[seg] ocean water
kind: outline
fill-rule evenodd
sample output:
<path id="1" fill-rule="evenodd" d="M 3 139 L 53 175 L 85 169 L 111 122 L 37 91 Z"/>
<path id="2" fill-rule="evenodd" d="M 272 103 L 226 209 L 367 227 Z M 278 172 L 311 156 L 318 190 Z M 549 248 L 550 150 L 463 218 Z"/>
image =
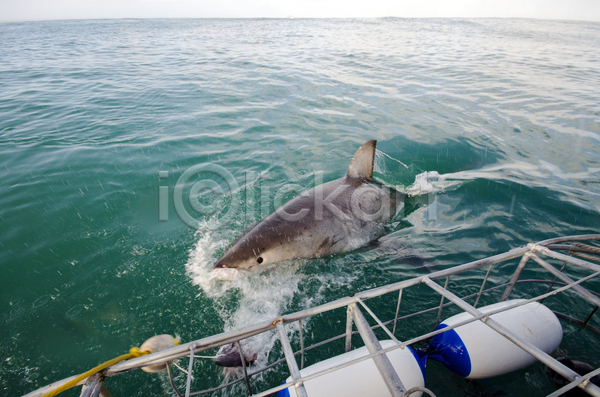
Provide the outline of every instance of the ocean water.
<path id="1" fill-rule="evenodd" d="M 18 396 L 122 354 L 155 334 L 168 333 L 189 341 L 333 300 L 351 293 L 493 255 L 524 244 L 558 236 L 599 232 L 600 219 L 600 23 L 509 19 L 361 19 L 357 20 L 113 20 L 0 23 L 0 388 L 2 396 Z M 210 267 L 244 229 L 294 194 L 293 189 L 311 188 L 316 176 L 326 181 L 343 176 L 356 149 L 370 139 L 378 139 L 375 178 L 407 193 L 421 172 L 436 171 L 454 182 L 435 185 L 431 192 L 411 196 L 402 215 L 389 224 L 381 243 L 332 257 L 288 262 L 262 273 L 240 274 L 230 282 L 211 278 Z M 483 382 L 465 382 L 434 363 L 428 370 L 427 385 L 439 395 L 541 396 L 554 390 L 538 365 Z M 164 375 L 135 372 L 107 379 L 106 386 L 116 396 L 174 396 Z M 600 366 L 599 340 L 566 324 L 562 352 Z M 305 323 L 306 342 L 344 332 L 344 313 Z M 226 375 L 209 361 L 199 361 L 195 389 L 217 386 Z M 269 336 L 251 342 L 259 352 L 259 362 L 268 363 L 282 356 L 279 345 Z M 257 388 L 279 384 L 287 376 L 283 366 L 253 380 Z M 478 287 L 470 279 L 457 279 L 452 287 L 458 294 Z M 413 324 L 400 329 L 399 338 L 411 329 L 428 331 L 431 324 Z M 209 163 L 219 167 L 213 175 L 190 167 Z M 414 294 L 413 305 L 436 302 Z M 242 387 L 219 395 L 246 395 Z M 564 309 L 577 313 L 590 309 L 573 305 Z M 373 302 L 375 310 L 385 310 L 389 304 Z M 308 364 L 319 358 L 319 352 L 307 356 Z M 506 268 L 496 277 L 508 277 L 512 269 Z M 599 283 L 587 285 L 600 293 Z M 297 346 L 297 331 L 290 334 Z"/>

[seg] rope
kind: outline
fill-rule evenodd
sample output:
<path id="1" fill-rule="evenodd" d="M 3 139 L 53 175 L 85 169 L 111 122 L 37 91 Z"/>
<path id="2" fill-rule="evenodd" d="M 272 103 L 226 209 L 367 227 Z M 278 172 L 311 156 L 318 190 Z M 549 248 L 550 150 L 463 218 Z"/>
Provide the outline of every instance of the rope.
<path id="1" fill-rule="evenodd" d="M 141 351 L 136 347 L 132 347 L 127 354 L 122 355 L 97 366 L 94 368 L 82 374 L 76 378 L 53 390 L 43 395 L 42 397 L 52 397 L 76 385 L 81 381 L 88 378 L 96 373 L 117 363 L 124 360 L 140 357 L 149 353 Z"/>

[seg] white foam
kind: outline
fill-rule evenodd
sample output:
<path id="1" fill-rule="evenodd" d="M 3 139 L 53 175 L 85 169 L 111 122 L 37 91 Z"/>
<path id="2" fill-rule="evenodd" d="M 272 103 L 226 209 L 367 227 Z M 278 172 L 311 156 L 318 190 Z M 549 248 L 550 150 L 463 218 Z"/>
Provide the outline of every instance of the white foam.
<path id="1" fill-rule="evenodd" d="M 214 300 L 214 307 L 224 323 L 224 331 L 248 326 L 259 322 L 270 321 L 280 316 L 287 308 L 298 291 L 299 284 L 306 276 L 296 271 L 305 261 L 299 260 L 284 262 L 271 267 L 251 272 L 225 268 L 212 270 L 213 265 L 222 250 L 233 240 L 239 231 L 233 230 L 205 231 L 201 229 L 197 233 L 198 239 L 196 244 L 191 250 L 186 266 L 187 272 L 194 284 L 199 286 L 207 297 Z M 264 365 L 267 361 L 269 353 L 277 339 L 273 332 L 259 335 L 243 341 L 244 350 L 257 353 L 257 364 Z M 238 374 L 236 369 L 223 370 L 225 376 Z M 235 297 L 236 301 L 232 303 L 231 299 L 219 299 L 226 296 Z M 291 333 L 293 328 L 288 327 Z"/>
<path id="2" fill-rule="evenodd" d="M 266 268 L 252 271 L 238 271 L 234 269 L 212 269 L 214 262 L 240 231 L 225 228 L 214 231 L 205 231 L 201 229 L 197 233 L 198 241 L 190 251 L 186 267 L 187 273 L 194 284 L 199 286 L 205 296 L 214 301 L 214 308 L 224 322 L 224 331 L 246 327 L 260 322 L 271 321 L 290 311 L 302 310 L 322 303 L 330 288 L 350 284 L 357 278 L 357 274 L 349 275 L 336 271 L 319 274 L 306 273 L 300 270 L 306 265 L 308 260 L 302 259 L 281 262 Z M 270 352 L 278 339 L 275 331 L 261 334 L 242 341 L 244 352 L 257 353 L 257 365 L 262 366 L 267 364 Z M 298 338 L 298 323 L 285 325 L 291 340 Z M 231 368 L 222 370 L 225 377 L 240 376 L 240 369 Z M 309 293 L 301 293 L 302 285 L 312 288 L 317 287 L 317 291 Z M 303 328 L 311 323 L 308 319 L 303 321 Z"/>
<path id="3" fill-rule="evenodd" d="M 212 277 L 222 281 L 231 281 L 235 279 L 237 277 L 238 273 L 237 269 L 231 268 L 217 268 L 219 269 L 214 269 L 210 272 Z"/>
<path id="4" fill-rule="evenodd" d="M 460 186 L 462 180 L 455 180 L 451 174 L 440 174 L 436 171 L 429 171 L 416 175 L 414 183 L 407 188 L 403 189 L 406 194 L 410 196 L 414 196 L 433 193 L 440 193 Z"/>

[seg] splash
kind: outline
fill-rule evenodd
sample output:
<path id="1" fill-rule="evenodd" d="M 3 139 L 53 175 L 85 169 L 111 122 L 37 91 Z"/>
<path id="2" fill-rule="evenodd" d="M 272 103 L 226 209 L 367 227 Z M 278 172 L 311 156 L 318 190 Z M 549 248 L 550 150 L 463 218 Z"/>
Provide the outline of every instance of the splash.
<path id="1" fill-rule="evenodd" d="M 426 194 L 444 192 L 456 188 L 462 184 L 462 180 L 454 180 L 448 175 L 441 175 L 436 171 L 429 171 L 416 175 L 414 183 L 407 188 L 403 189 L 406 194 L 410 196 L 416 196 Z"/>
<path id="2" fill-rule="evenodd" d="M 600 168 L 590 168 L 574 172 L 567 171 L 540 159 L 538 164 L 519 162 L 493 165 L 477 170 L 469 170 L 452 173 L 440 174 L 436 171 L 424 172 L 416 175 L 414 183 L 407 188 L 398 187 L 399 190 L 410 196 L 441 193 L 456 189 L 467 181 L 478 179 L 504 181 L 531 187 L 543 187 L 558 192 L 567 200 L 581 207 L 591 210 L 600 210 L 599 200 L 600 192 L 583 189 L 579 186 L 587 181 L 596 181 L 600 176 Z"/>
<path id="3" fill-rule="evenodd" d="M 219 269 L 215 272 L 211 268 L 219 256 L 236 237 L 241 232 L 234 227 L 224 228 L 212 231 L 200 229 L 197 233 L 197 242 L 190 252 L 186 267 L 187 273 L 193 283 L 199 287 L 202 295 L 213 301 L 213 306 L 223 322 L 225 331 L 246 327 L 260 322 L 271 321 L 285 313 L 305 309 L 322 303 L 329 294 L 330 289 L 350 285 L 359 277 L 357 269 L 352 270 L 349 275 L 341 266 L 333 266 L 331 271 L 323 272 L 314 270 L 315 260 L 299 259 L 281 262 L 257 271 L 238 271 L 234 269 Z M 243 351 L 251 356 L 257 354 L 255 365 L 263 367 L 273 360 L 268 357 L 279 339 L 276 331 L 271 331 L 240 341 Z M 287 336 L 292 340 L 299 338 L 298 323 L 286 324 Z M 240 377 L 241 368 L 222 368 L 223 378 Z M 303 328 L 312 326 L 309 318 L 303 321 Z M 345 261 L 342 257 L 333 261 Z"/>
<path id="4" fill-rule="evenodd" d="M 238 271 L 234 269 L 222 269 L 212 270 L 212 266 L 218 257 L 218 253 L 234 240 L 236 230 L 222 230 L 216 231 L 197 231 L 198 239 L 189 256 L 186 269 L 194 284 L 199 286 L 203 293 L 214 302 L 214 306 L 224 323 L 224 331 L 245 327 L 259 322 L 270 321 L 282 315 L 290 305 L 292 301 L 299 291 L 299 285 L 307 276 L 297 271 L 306 261 L 298 260 L 284 262 L 257 272 Z M 269 354 L 278 338 L 274 332 L 269 332 L 241 341 L 243 350 L 258 354 L 256 363 L 261 366 L 267 363 Z M 238 369 L 223 368 L 224 377 L 237 376 Z M 301 306 L 311 304 L 306 301 L 300 296 Z M 294 333 L 297 327 L 288 327 L 288 331 Z"/>

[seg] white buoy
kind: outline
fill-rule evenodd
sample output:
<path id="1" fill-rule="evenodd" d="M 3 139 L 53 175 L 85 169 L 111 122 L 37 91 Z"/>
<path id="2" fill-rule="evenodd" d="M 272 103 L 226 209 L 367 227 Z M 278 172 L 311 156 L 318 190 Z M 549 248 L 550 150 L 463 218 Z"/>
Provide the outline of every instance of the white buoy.
<path id="1" fill-rule="evenodd" d="M 335 396 L 354 397 L 377 396 L 389 396 L 389 392 L 373 360 L 369 359 L 361 362 L 304 382 L 307 393 L 310 397 L 328 397 Z M 424 387 L 425 382 L 423 371 L 410 348 L 394 350 L 386 354 L 404 386 L 407 390 L 416 387 Z M 369 352 L 365 346 L 360 348 L 328 359 L 307 367 L 300 371 L 302 377 L 314 374 L 361 357 L 367 356 Z M 279 392 L 276 397 L 297 397 L 294 386 Z M 392 346 L 396 343 L 391 340 L 384 340 L 380 342 L 383 350 Z M 416 397 L 422 396 L 422 392 L 416 392 L 410 395 Z M 291 382 L 291 378 L 287 378 L 286 382 Z"/>
<path id="2" fill-rule="evenodd" d="M 428 357 L 442 362 L 445 366 L 458 375 L 471 379 L 492 377 L 504 374 L 524 367 L 537 362 L 535 358 L 479 320 L 435 336 L 429 344 L 433 351 L 428 353 Z M 563 332 L 559 321 L 552 311 L 540 303 L 534 302 L 489 316 L 522 339 L 532 344 L 548 354 L 554 351 L 561 343 Z M 471 318 L 470 314 L 465 312 L 449 318 L 439 325 L 437 329 L 448 327 Z M 500 308 L 513 305 L 524 300 L 510 300 L 479 308 L 484 314 Z"/>
<path id="3" fill-rule="evenodd" d="M 152 353 L 170 348 L 175 347 L 178 343 L 176 339 L 170 335 L 166 334 L 163 334 L 152 337 L 144 342 L 140 347 L 140 351 L 145 352 Z M 140 368 L 146 372 L 160 372 L 166 370 L 167 363 L 162 363 L 160 364 L 152 365 Z"/>

